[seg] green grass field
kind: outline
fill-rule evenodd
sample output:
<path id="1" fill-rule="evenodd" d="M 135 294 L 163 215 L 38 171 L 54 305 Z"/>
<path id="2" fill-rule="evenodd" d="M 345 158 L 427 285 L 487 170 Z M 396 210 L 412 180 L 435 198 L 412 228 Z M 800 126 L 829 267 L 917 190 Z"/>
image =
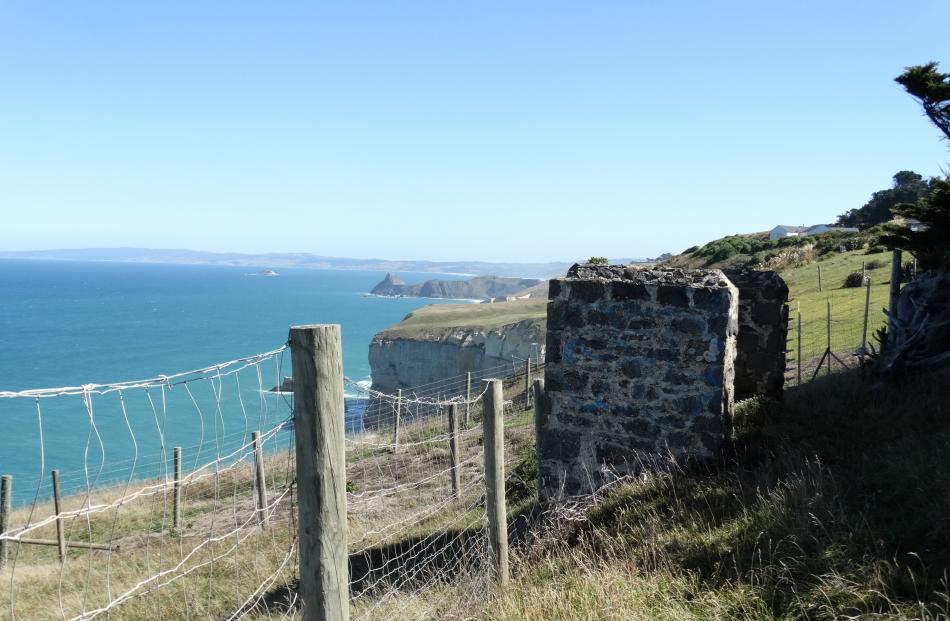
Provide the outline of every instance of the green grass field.
<path id="1" fill-rule="evenodd" d="M 442 304 L 426 306 L 409 314 L 403 321 L 383 331 L 380 335 L 387 338 L 407 338 L 420 337 L 442 332 L 457 327 L 474 327 L 488 329 L 495 328 L 525 320 L 545 320 L 547 299 L 541 298 L 489 304 Z"/>
<path id="2" fill-rule="evenodd" d="M 868 320 L 868 343 L 874 346 L 873 333 L 885 323 L 884 309 L 888 301 L 890 278 L 890 254 L 865 255 L 863 250 L 841 253 L 831 253 L 804 265 L 779 271 L 790 288 L 789 355 L 790 365 L 795 366 L 798 344 L 798 317 L 801 316 L 801 352 L 804 366 L 813 365 L 826 348 L 828 331 L 827 312 L 830 302 L 831 322 L 831 349 L 844 359 L 858 352 L 862 344 L 866 291 L 864 287 L 848 288 L 844 286 L 845 279 L 850 273 L 862 271 L 862 263 L 881 265 L 865 271 L 872 281 Z M 460 304 L 427 306 L 412 313 L 404 320 L 380 333 L 385 338 L 422 338 L 440 335 L 446 331 L 456 327 L 495 328 L 525 320 L 545 320 L 547 299 L 541 298 L 493 304 Z M 818 273 L 819 266 L 822 273 L 822 286 L 819 290 Z"/>
<path id="3" fill-rule="evenodd" d="M 862 262 L 869 263 L 873 261 L 882 265 L 866 271 L 871 280 L 871 293 L 868 317 L 868 340 L 871 345 L 875 344 L 873 337 L 875 330 L 884 324 L 886 319 L 883 310 L 888 304 L 891 254 L 866 255 L 861 250 L 827 255 L 820 260 L 801 266 L 780 271 L 790 289 L 789 338 L 790 361 L 794 364 L 797 354 L 797 319 L 800 314 L 802 325 L 802 360 L 808 361 L 822 354 L 827 345 L 827 310 L 830 302 L 831 322 L 831 347 L 834 352 L 847 355 L 857 352 L 861 348 L 866 297 L 867 293 L 865 287 L 847 288 L 843 284 L 848 274 L 862 271 Z M 818 274 L 820 266 L 822 286 L 819 291 Z"/>

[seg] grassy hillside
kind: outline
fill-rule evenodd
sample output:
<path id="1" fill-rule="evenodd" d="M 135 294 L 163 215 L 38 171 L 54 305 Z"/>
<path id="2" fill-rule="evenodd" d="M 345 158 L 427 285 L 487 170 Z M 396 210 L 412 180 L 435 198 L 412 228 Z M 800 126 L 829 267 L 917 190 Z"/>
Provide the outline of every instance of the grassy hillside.
<path id="1" fill-rule="evenodd" d="M 866 296 L 865 287 L 845 287 L 845 279 L 849 274 L 862 272 L 863 263 L 872 283 L 868 317 L 868 343 L 874 345 L 873 334 L 885 321 L 884 309 L 888 301 L 891 255 L 877 245 L 878 230 L 872 229 L 856 234 L 829 233 L 817 236 L 770 241 L 766 232 L 729 236 L 692 249 L 663 262 L 664 267 L 775 269 L 786 280 L 790 291 L 790 308 L 789 359 L 791 367 L 796 364 L 798 341 L 796 333 L 798 314 L 802 321 L 802 359 L 805 370 L 814 365 L 827 346 L 827 310 L 830 302 L 831 320 L 831 349 L 843 358 L 851 357 L 861 348 Z M 819 288 L 819 267 L 821 271 L 821 288 Z"/>
<path id="2" fill-rule="evenodd" d="M 844 287 L 846 277 L 850 274 L 862 271 L 862 263 L 871 269 L 864 270 L 872 282 L 868 318 L 868 340 L 872 345 L 874 331 L 885 323 L 886 317 L 883 310 L 888 305 L 891 265 L 891 254 L 867 255 L 859 250 L 825 255 L 813 262 L 780 270 L 790 289 L 790 341 L 791 359 L 795 357 L 796 342 L 794 333 L 799 312 L 802 319 L 802 358 L 806 360 L 821 355 L 826 346 L 828 303 L 831 310 L 831 346 L 833 351 L 843 353 L 857 352 L 861 344 L 867 290 L 863 287 Z M 819 267 L 821 271 L 822 287 L 819 291 L 818 278 Z"/>
<path id="3" fill-rule="evenodd" d="M 845 279 L 849 274 L 862 271 L 862 263 L 867 266 L 866 273 L 872 280 L 868 335 L 868 341 L 873 344 L 873 332 L 885 322 L 883 310 L 887 306 L 890 277 L 890 253 L 868 254 L 863 249 L 843 252 L 833 251 L 778 269 L 790 288 L 790 364 L 794 366 L 797 353 L 797 315 L 802 314 L 802 357 L 806 367 L 822 354 L 826 346 L 827 330 L 826 314 L 827 304 L 831 304 L 832 328 L 832 349 L 844 358 L 858 351 L 861 345 L 866 292 L 863 287 L 846 288 Z M 491 304 L 461 304 L 428 306 L 411 313 L 404 320 L 380 333 L 387 338 L 417 338 L 429 336 L 460 326 L 490 329 L 528 319 L 541 320 L 545 319 L 546 296 L 538 298 Z M 690 259 L 689 255 L 679 255 L 664 265 L 695 267 L 706 262 Z M 727 267 L 735 262 L 731 261 L 710 263 L 713 267 Z M 818 267 L 822 271 L 822 287 L 819 291 Z"/>
<path id="4" fill-rule="evenodd" d="M 925 380 L 896 390 L 868 387 L 852 370 L 788 390 L 784 406 L 748 401 L 738 412 L 734 450 L 712 467 L 674 470 L 626 484 L 590 508 L 563 515 L 531 545 L 522 547 L 514 565 L 514 584 L 482 618 L 494 620 L 679 619 L 833 619 L 848 618 L 941 619 L 950 612 L 947 578 L 950 565 L 950 486 L 948 388 Z"/>

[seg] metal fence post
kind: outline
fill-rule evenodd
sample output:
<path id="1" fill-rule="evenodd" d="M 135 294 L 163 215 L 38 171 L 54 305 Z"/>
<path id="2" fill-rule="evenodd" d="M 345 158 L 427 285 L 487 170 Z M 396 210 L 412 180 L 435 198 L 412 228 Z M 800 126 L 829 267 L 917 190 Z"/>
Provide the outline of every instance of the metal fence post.
<path id="1" fill-rule="evenodd" d="M 458 411 L 457 404 L 451 403 L 448 409 L 448 420 L 449 442 L 450 462 L 452 497 L 458 500 L 461 486 L 460 475 L 460 439 L 458 425 Z"/>
<path id="2" fill-rule="evenodd" d="M 173 450 L 173 511 L 172 516 L 173 528 L 177 530 L 181 525 L 182 502 L 181 501 L 182 492 L 181 483 L 181 468 L 182 460 L 181 447 L 176 446 Z"/>
<path id="3" fill-rule="evenodd" d="M 894 319 L 896 312 L 896 308 L 900 293 L 902 253 L 900 249 L 894 249 L 892 256 L 892 263 L 888 313 L 888 329 L 889 333 L 893 334 L 895 327 Z"/>
<path id="4" fill-rule="evenodd" d="M 471 422 L 470 409 L 471 411 L 471 373 L 470 371 L 466 373 L 466 401 L 465 412 L 464 427 L 467 428 L 470 426 Z"/>
<path id="5" fill-rule="evenodd" d="M 830 301 L 826 301 L 827 334 L 827 364 L 828 374 L 831 375 L 831 351 L 832 353 L 831 344 L 831 309 Z"/>
<path id="6" fill-rule="evenodd" d="M 3 475 L 0 479 L 0 534 L 4 534 L 9 528 L 9 522 L 11 510 L 12 498 L 12 483 L 13 479 L 12 475 Z M 0 539 L 0 570 L 6 565 L 8 550 L 8 541 L 5 539 Z"/>
<path id="7" fill-rule="evenodd" d="M 801 386 L 802 359 L 802 324 L 801 313 L 798 311 L 797 318 L 797 385 Z"/>
<path id="8" fill-rule="evenodd" d="M 866 297 L 864 313 L 862 336 L 862 341 L 860 353 L 860 362 L 863 368 L 867 352 L 867 335 L 869 319 L 869 311 L 871 291 L 871 283 L 870 279 L 866 279 Z"/>
<path id="9" fill-rule="evenodd" d="M 65 526 L 63 517 L 56 517 L 56 527 L 59 558 L 61 563 L 65 561 L 67 549 L 65 537 Z M 60 489 L 60 473 L 58 469 L 53 469 L 51 473 L 53 490 L 54 508 L 55 515 L 59 516 L 62 512 Z"/>
<path id="10" fill-rule="evenodd" d="M 525 371 L 524 394 L 524 409 L 526 410 L 530 407 L 531 399 L 531 362 L 529 356 L 525 361 Z"/>
<path id="11" fill-rule="evenodd" d="M 348 573 L 344 415 L 344 398 L 340 325 L 291 326 L 290 336 L 294 381 L 293 421 L 294 425 L 298 500 L 299 591 L 302 603 L 302 620 L 307 621 L 347 621 L 349 617 L 349 578 Z"/>

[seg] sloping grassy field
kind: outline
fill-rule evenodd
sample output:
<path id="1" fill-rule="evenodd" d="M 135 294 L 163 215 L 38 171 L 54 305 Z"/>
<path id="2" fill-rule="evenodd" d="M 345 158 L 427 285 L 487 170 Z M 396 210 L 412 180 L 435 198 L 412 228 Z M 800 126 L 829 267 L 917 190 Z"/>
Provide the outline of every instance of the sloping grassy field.
<path id="1" fill-rule="evenodd" d="M 546 314 L 547 298 L 510 301 L 487 304 L 446 304 L 426 306 L 411 313 L 401 322 L 381 332 L 380 336 L 387 338 L 410 338 L 423 337 L 457 327 L 473 327 L 487 329 L 495 328 L 525 320 L 545 320 Z"/>
<path id="2" fill-rule="evenodd" d="M 867 255 L 861 250 L 827 255 L 812 263 L 779 271 L 790 289 L 790 338 L 789 347 L 793 360 L 797 346 L 795 332 L 799 313 L 802 320 L 802 359 L 807 360 L 821 355 L 827 345 L 827 309 L 830 302 L 831 318 L 831 347 L 834 352 L 855 353 L 861 346 L 867 292 L 865 287 L 844 287 L 845 279 L 849 274 L 862 272 L 862 263 L 873 268 L 864 270 L 871 281 L 871 293 L 868 317 L 868 341 L 872 345 L 875 330 L 885 324 L 886 317 L 882 310 L 888 305 L 890 279 L 891 257 L 889 253 Z M 819 291 L 818 274 L 820 266 L 822 285 Z"/>
<path id="3" fill-rule="evenodd" d="M 849 370 L 787 391 L 785 404 L 748 401 L 739 409 L 734 449 L 717 464 L 653 475 L 623 486 L 592 507 L 561 520 L 532 544 L 522 547 L 515 562 L 514 584 L 482 617 L 491 620 L 684 619 L 946 619 L 950 609 L 947 574 L 950 569 L 950 414 L 950 391 L 940 383 L 923 381 L 898 388 L 872 387 L 862 382 L 857 372 Z"/>

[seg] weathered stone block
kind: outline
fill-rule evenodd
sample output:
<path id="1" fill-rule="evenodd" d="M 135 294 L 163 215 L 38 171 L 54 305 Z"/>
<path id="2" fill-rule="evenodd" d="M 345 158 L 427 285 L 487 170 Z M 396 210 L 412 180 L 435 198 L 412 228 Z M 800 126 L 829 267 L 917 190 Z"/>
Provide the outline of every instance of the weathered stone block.
<path id="1" fill-rule="evenodd" d="M 735 398 L 742 400 L 759 394 L 781 399 L 784 382 L 788 325 L 788 288 L 783 279 L 773 271 L 725 270 L 725 275 L 739 289 L 739 330 L 735 371 Z"/>
<path id="2" fill-rule="evenodd" d="M 616 266 L 575 265 L 564 279 L 551 280 L 548 324 L 546 380 L 547 396 L 541 407 L 539 443 L 541 498 L 588 493 L 615 475 L 634 472 L 659 455 L 670 455 L 679 459 L 712 457 L 720 448 L 728 432 L 733 401 L 732 383 L 738 325 L 739 292 L 719 270 L 666 270 Z"/>

